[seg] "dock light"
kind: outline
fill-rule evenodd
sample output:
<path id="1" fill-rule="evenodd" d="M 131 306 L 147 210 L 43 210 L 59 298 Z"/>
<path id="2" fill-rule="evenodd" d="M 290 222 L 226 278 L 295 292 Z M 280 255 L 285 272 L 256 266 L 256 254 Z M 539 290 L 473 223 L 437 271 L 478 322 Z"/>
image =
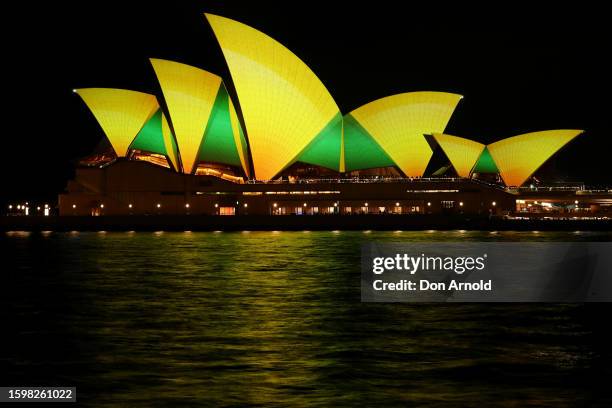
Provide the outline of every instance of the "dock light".
<path id="1" fill-rule="evenodd" d="M 190 208 L 190 204 L 188 203 L 186 203 L 185 206 L 185 208 Z"/>
<path id="2" fill-rule="evenodd" d="M 307 203 L 304 203 L 303 206 L 306 207 L 307 205 Z"/>
<path id="3" fill-rule="evenodd" d="M 427 205 L 428 206 L 430 207 L 431 206 L 431 202 L 428 202 Z"/>
<path id="4" fill-rule="evenodd" d="M 75 203 L 74 205 L 73 203 L 72 208 L 75 209 L 76 207 Z"/>
<path id="5" fill-rule="evenodd" d="M 217 208 L 218 208 L 219 204 L 218 206 L 218 203 L 215 203 L 214 207 Z"/>
<path id="6" fill-rule="evenodd" d="M 21 208 L 21 206 L 19 205 L 17 205 L 17 210 L 20 210 Z"/>
<path id="7" fill-rule="evenodd" d="M 496 202 L 494 200 L 492 203 L 492 206 L 496 206 Z"/>
<path id="8" fill-rule="evenodd" d="M 40 211 L 41 207 L 39 206 L 37 206 L 37 211 Z"/>
<path id="9" fill-rule="evenodd" d="M 8 208 L 10 210 L 12 210 L 12 205 L 9 205 Z"/>
<path id="10" fill-rule="evenodd" d="M 366 202 L 365 205 L 366 207 L 370 205 Z"/>
<path id="11" fill-rule="evenodd" d="M 100 204 L 100 208 L 104 208 L 104 204 Z"/>
<path id="12" fill-rule="evenodd" d="M 335 204 L 334 202 L 334 207 L 337 207 L 338 205 L 337 201 Z"/>
<path id="13" fill-rule="evenodd" d="M 273 203 L 273 207 L 277 208 L 275 207 L 277 207 L 277 203 Z"/>
<path id="14" fill-rule="evenodd" d="M 236 201 L 237 206 L 239 203 L 239 201 Z"/>
<path id="15" fill-rule="evenodd" d="M 244 203 L 244 206 L 245 208 L 249 206 L 248 205 L 247 203 Z"/>
<path id="16" fill-rule="evenodd" d="M 159 202 L 157 205 L 157 208 L 161 208 L 161 204 Z"/>
<path id="17" fill-rule="evenodd" d="M 44 204 L 44 208 L 49 208 L 49 205 L 48 204 Z"/>
<path id="18" fill-rule="evenodd" d="M 458 204 L 461 206 L 465 205 L 464 204 L 462 201 Z"/>
<path id="19" fill-rule="evenodd" d="M 395 203 L 396 207 L 399 207 L 401 205 L 399 204 L 401 203 L 397 202 Z"/>
<path id="20" fill-rule="evenodd" d="M 578 200 L 575 200 L 575 204 L 577 205 L 579 203 Z"/>
<path id="21" fill-rule="evenodd" d="M 130 204 L 127 206 L 131 209 L 133 206 L 134 205 Z"/>

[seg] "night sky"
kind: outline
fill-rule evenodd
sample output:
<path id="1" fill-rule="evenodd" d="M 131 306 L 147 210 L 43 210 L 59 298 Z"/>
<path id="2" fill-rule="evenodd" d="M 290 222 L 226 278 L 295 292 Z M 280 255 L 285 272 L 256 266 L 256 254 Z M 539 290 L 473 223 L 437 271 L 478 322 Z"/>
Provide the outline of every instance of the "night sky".
<path id="1" fill-rule="evenodd" d="M 148 57 L 165 58 L 191 64 L 221 75 L 231 88 L 231 79 L 221 52 L 202 13 L 206 11 L 239 20 L 275 38 L 303 59 L 326 85 L 344 114 L 369 101 L 396 93 L 425 90 L 454 92 L 465 95 L 446 132 L 487 143 L 525 132 L 558 128 L 581 128 L 587 131 L 541 169 L 545 173 L 554 173 L 565 180 L 584 181 L 590 185 L 612 185 L 612 174 L 609 169 L 611 140 L 610 103 L 610 30 L 602 11 L 583 12 L 550 4 L 547 9 L 496 7 L 496 9 L 448 9 L 437 3 L 431 7 L 399 6 L 397 1 L 348 4 L 332 7 L 333 2 L 283 2 L 279 3 L 239 2 L 98 2 L 88 1 L 81 4 L 27 4 L 3 6 L 4 121 L 3 126 L 2 201 L 24 198 L 54 198 L 72 175 L 75 160 L 90 153 L 104 135 L 95 120 L 72 89 L 82 87 L 119 87 L 160 94 Z"/>

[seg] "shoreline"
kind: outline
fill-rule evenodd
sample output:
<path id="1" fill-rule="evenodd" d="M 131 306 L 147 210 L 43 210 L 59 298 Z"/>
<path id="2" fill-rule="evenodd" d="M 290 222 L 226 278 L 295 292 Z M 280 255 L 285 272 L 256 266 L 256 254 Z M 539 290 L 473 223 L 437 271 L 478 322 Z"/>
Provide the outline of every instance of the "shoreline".
<path id="1" fill-rule="evenodd" d="M 13 231 L 17 230 L 32 231 L 157 231 L 195 231 L 284 230 L 288 231 L 299 230 L 378 230 L 382 231 L 405 230 L 458 230 L 509 231 L 612 231 L 612 220 L 581 220 L 507 219 L 496 217 L 445 215 L 334 215 L 307 216 L 293 215 L 278 216 L 244 215 L 235 216 L 175 215 L 151 215 L 147 216 L 136 215 L 132 216 L 26 216 L 0 216 L 0 231 Z"/>

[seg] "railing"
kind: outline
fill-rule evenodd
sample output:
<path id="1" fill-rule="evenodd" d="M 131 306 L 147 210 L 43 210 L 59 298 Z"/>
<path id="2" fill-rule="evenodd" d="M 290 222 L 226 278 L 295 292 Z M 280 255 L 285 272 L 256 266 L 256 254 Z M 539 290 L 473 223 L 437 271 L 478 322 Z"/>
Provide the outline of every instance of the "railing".
<path id="1" fill-rule="evenodd" d="M 372 177 L 370 178 L 361 177 L 357 178 L 336 178 L 312 179 L 280 180 L 271 180 L 267 181 L 253 180 L 246 181 L 246 184 L 345 184 L 368 183 L 401 183 L 424 182 L 457 182 L 466 181 L 469 179 L 457 177 L 404 177 Z"/>
<path id="2" fill-rule="evenodd" d="M 516 190 L 523 191 L 532 191 L 536 192 L 549 191 L 584 191 L 584 185 L 576 186 L 569 186 L 544 186 L 524 187 L 520 187 Z"/>

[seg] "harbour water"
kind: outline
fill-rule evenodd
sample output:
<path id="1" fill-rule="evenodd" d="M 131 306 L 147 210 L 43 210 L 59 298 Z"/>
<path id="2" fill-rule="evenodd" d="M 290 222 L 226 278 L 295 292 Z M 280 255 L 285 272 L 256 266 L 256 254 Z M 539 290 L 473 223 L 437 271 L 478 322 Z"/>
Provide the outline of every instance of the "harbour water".
<path id="1" fill-rule="evenodd" d="M 610 406 L 612 374 L 612 336 L 608 331 L 612 308 L 607 304 L 382 304 L 360 302 L 360 244 L 368 242 L 489 241 L 609 241 L 612 235 L 600 232 L 480 232 L 464 231 L 378 232 L 372 231 L 216 232 L 13 232 L 0 234 L 2 258 L 2 347 L 0 351 L 1 386 L 76 386 L 80 406 L 174 407 L 183 406 L 467 406 L 478 402 L 484 406 Z"/>

